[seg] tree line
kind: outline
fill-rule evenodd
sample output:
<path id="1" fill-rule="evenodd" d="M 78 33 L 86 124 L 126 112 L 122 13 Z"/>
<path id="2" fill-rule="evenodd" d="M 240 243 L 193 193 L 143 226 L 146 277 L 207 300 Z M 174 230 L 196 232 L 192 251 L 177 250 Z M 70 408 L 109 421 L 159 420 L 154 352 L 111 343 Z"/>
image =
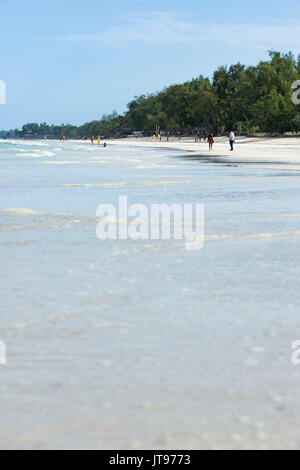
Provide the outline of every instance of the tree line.
<path id="1" fill-rule="evenodd" d="M 65 136 L 71 139 L 76 139 L 100 135 L 106 138 L 117 138 L 130 134 L 134 131 L 141 131 L 146 135 L 151 135 L 158 125 L 163 132 L 188 135 L 213 132 L 220 135 L 232 130 L 238 133 L 251 134 L 258 132 L 278 134 L 300 131 L 300 107 L 292 102 L 292 83 L 300 78 L 300 54 L 297 59 L 291 52 L 285 54 L 275 51 L 269 51 L 269 60 L 260 62 L 255 66 L 246 66 L 238 63 L 229 67 L 221 66 L 214 73 L 212 79 L 200 76 L 182 84 L 174 84 L 156 93 L 135 97 L 127 106 L 127 111 L 121 115 L 116 112 L 80 126 L 66 125 L 53 125 L 30 123 L 23 126 L 21 130 L 0 131 L 0 138 L 38 138 L 59 139 Z"/>

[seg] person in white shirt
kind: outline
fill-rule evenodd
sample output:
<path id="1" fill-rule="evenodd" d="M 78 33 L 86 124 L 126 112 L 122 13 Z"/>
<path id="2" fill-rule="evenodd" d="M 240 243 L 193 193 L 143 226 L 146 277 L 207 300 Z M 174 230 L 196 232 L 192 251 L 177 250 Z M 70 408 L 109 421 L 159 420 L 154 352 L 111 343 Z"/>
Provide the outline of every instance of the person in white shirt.
<path id="1" fill-rule="evenodd" d="M 235 136 L 233 131 L 231 131 L 229 135 L 230 147 L 231 147 L 230 150 L 233 151 L 234 149 Z"/>

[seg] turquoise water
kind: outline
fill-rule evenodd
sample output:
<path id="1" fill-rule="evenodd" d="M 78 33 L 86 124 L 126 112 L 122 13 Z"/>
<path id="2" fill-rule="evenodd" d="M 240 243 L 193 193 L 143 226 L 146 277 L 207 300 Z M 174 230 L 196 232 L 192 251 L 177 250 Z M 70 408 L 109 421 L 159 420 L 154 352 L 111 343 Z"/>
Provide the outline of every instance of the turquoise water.
<path id="1" fill-rule="evenodd" d="M 300 411 L 298 401 L 300 369 L 291 363 L 291 343 L 300 338 L 299 302 L 300 298 L 300 195 L 299 172 L 213 162 L 207 158 L 195 158 L 173 150 L 112 146 L 105 148 L 82 143 L 36 142 L 0 142 L 0 211 L 1 301 L 0 338 L 7 346 L 7 366 L 0 366 L 0 447 L 8 448 L 299 448 Z M 100 241 L 96 235 L 96 210 L 100 203 L 116 203 L 121 195 L 127 195 L 129 203 L 205 204 L 205 245 L 200 252 L 187 252 L 182 241 L 114 240 Z"/>

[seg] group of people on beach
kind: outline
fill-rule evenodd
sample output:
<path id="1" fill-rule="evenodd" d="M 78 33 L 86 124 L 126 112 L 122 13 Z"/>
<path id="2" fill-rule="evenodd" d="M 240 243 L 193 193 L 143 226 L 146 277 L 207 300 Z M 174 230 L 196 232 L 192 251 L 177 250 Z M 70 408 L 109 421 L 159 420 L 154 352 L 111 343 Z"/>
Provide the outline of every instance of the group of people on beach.
<path id="1" fill-rule="evenodd" d="M 97 143 L 99 146 L 101 141 L 101 137 L 99 134 L 97 137 Z M 94 135 L 93 135 L 90 140 L 91 140 L 92 145 L 94 144 L 95 140 L 96 140 Z M 87 138 L 85 135 L 84 140 L 86 142 L 87 142 Z"/>
<path id="2" fill-rule="evenodd" d="M 101 141 L 101 137 L 99 134 L 97 137 L 97 144 L 100 145 Z M 93 135 L 90 140 L 91 140 L 92 145 L 94 145 L 95 140 L 96 140 L 94 135 Z M 85 143 L 86 141 L 87 143 L 87 139 L 88 140 L 86 136 L 84 138 Z M 106 142 L 104 142 L 103 146 L 105 147 L 107 146 Z"/>
<path id="3" fill-rule="evenodd" d="M 152 141 L 156 139 L 159 141 L 162 141 L 162 138 L 160 133 L 158 132 L 159 133 L 154 132 L 152 135 Z"/>
<path id="4" fill-rule="evenodd" d="M 232 130 L 229 135 L 230 151 L 232 151 L 234 150 L 235 136 L 234 132 Z M 208 137 L 209 149 L 209 151 L 212 151 L 214 142 L 214 136 L 212 132 L 211 132 Z"/>
<path id="5" fill-rule="evenodd" d="M 99 146 L 101 142 L 101 138 L 100 134 L 97 138 L 97 143 Z M 68 137 L 63 136 L 62 139 L 63 143 L 64 143 L 69 140 Z M 90 140 L 91 140 L 92 145 L 94 144 L 95 140 L 95 136 L 93 135 Z M 87 142 L 88 138 L 86 136 L 83 138 L 84 142 Z M 105 147 L 107 147 L 107 145 L 105 141 L 103 145 Z"/>

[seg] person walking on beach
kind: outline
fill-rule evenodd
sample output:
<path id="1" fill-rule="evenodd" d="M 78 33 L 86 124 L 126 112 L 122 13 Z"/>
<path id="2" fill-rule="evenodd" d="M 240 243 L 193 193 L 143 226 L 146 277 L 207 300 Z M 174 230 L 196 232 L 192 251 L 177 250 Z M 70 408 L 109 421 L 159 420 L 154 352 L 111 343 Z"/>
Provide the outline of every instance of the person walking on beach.
<path id="1" fill-rule="evenodd" d="M 233 151 L 234 149 L 235 136 L 233 131 L 231 131 L 229 135 L 230 149 L 230 151 Z"/>
<path id="2" fill-rule="evenodd" d="M 208 137 L 209 149 L 209 151 L 212 151 L 213 147 L 214 141 L 213 133 L 210 133 Z"/>
<path id="3" fill-rule="evenodd" d="M 94 138 L 94 134 L 91 139 L 92 144 L 94 144 L 95 136 Z"/>
<path id="4" fill-rule="evenodd" d="M 100 145 L 101 138 L 100 135 L 97 137 L 97 144 Z"/>

